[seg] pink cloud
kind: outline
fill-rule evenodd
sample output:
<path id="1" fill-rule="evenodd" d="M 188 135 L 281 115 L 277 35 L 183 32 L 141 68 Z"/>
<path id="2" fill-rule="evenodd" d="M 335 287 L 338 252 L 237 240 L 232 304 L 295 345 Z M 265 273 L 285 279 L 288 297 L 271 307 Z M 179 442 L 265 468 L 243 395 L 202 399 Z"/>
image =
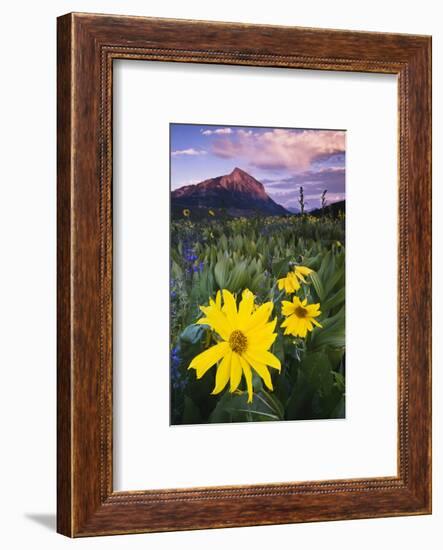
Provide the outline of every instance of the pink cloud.
<path id="1" fill-rule="evenodd" d="M 237 131 L 235 137 L 224 137 L 214 142 L 212 149 L 213 153 L 223 158 L 243 158 L 253 165 L 259 168 L 271 169 L 306 170 L 315 159 L 339 153 L 345 151 L 345 131 L 310 130 L 296 131 L 281 129 L 273 129 L 262 133 L 255 133 L 242 130 Z"/>

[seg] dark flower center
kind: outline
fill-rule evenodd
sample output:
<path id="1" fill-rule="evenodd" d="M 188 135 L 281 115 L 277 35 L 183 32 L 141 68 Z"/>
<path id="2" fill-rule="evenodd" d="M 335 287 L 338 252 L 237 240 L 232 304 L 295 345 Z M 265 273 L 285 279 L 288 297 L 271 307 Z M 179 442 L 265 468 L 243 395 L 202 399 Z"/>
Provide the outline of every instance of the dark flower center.
<path id="1" fill-rule="evenodd" d="M 298 306 L 295 310 L 295 314 L 300 318 L 305 318 L 307 315 L 307 310 L 304 308 L 300 306 Z"/>
<path id="2" fill-rule="evenodd" d="M 231 334 L 229 340 L 229 345 L 233 351 L 240 354 L 246 350 L 247 346 L 247 338 L 242 331 L 238 330 L 234 330 Z"/>

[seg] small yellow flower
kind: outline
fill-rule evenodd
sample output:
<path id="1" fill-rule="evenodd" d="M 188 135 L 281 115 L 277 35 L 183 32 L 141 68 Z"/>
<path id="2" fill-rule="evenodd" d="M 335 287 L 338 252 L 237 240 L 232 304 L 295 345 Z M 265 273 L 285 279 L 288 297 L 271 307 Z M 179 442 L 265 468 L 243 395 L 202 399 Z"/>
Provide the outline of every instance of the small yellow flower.
<path id="1" fill-rule="evenodd" d="M 315 326 L 322 328 L 322 326 L 315 318 L 321 314 L 319 303 L 313 304 L 307 304 L 307 299 L 301 301 L 298 296 L 294 296 L 292 302 L 286 301 L 282 301 L 282 313 L 286 318 L 280 326 L 285 329 L 284 335 L 288 335 L 299 336 L 303 338 L 306 337 L 308 331 L 312 331 Z"/>
<path id="2" fill-rule="evenodd" d="M 205 316 L 196 323 L 210 326 L 220 337 L 221 341 L 198 355 L 193 359 L 188 368 L 196 370 L 197 379 L 201 378 L 211 367 L 217 363 L 217 368 L 215 384 L 212 394 L 219 394 L 230 381 L 229 392 L 234 392 L 238 389 L 243 374 L 246 381 L 248 396 L 248 402 L 252 402 L 253 394 L 251 367 L 263 380 L 267 388 L 272 390 L 273 386 L 268 366 L 280 371 L 281 367 L 279 359 L 268 351 L 278 335 L 274 332 L 277 320 L 269 321 L 273 306 L 273 302 L 267 302 L 254 309 L 255 296 L 248 290 L 244 290 L 238 309 L 234 296 L 227 290 L 217 292 L 215 301 L 210 298 L 209 305 L 200 307 Z"/>
<path id="3" fill-rule="evenodd" d="M 285 277 L 278 280 L 278 286 L 279 290 L 285 290 L 286 294 L 291 294 L 297 291 L 300 287 L 299 281 L 294 272 L 289 272 Z"/>
<path id="4" fill-rule="evenodd" d="M 278 286 L 279 290 L 285 290 L 286 294 L 291 294 L 295 292 L 300 289 L 300 281 L 307 283 L 306 279 L 303 277 L 308 275 L 314 271 L 308 267 L 302 266 L 295 266 L 292 271 L 288 273 L 285 277 L 278 280 Z"/>
<path id="5" fill-rule="evenodd" d="M 214 211 L 210 209 L 208 213 L 209 213 L 209 215 L 213 217 L 215 216 L 215 212 Z"/>
<path id="6" fill-rule="evenodd" d="M 191 212 L 190 211 L 189 209 L 183 209 L 183 214 L 185 217 L 189 217 Z"/>

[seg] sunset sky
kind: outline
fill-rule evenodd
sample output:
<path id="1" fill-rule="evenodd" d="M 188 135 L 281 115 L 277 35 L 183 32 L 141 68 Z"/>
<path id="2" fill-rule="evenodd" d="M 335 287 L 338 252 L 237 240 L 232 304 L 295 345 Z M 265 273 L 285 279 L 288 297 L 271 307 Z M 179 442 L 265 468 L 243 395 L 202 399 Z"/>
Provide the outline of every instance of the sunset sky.
<path id="1" fill-rule="evenodd" d="M 287 208 L 298 209 L 299 188 L 303 185 L 307 211 L 320 206 L 320 196 L 324 188 L 328 190 L 326 197 L 329 204 L 345 199 L 345 130 L 289 129 L 254 127 L 176 124 L 170 124 L 171 151 L 171 190 L 176 189 L 184 185 L 194 184 L 207 179 L 230 173 L 235 167 L 239 167 L 253 176 L 263 184 L 268 194 L 278 203 Z"/>

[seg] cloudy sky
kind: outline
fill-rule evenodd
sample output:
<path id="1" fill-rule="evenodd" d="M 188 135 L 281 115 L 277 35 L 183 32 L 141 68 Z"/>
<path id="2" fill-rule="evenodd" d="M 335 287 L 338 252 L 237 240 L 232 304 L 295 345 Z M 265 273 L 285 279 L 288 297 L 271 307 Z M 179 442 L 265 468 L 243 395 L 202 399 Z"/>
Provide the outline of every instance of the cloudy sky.
<path id="1" fill-rule="evenodd" d="M 268 194 L 278 203 L 287 208 L 298 209 L 299 187 L 303 186 L 308 211 L 320 205 L 320 196 L 323 190 L 327 189 L 326 200 L 330 203 L 345 199 L 345 131 L 301 129 L 175 124 L 170 125 L 171 152 L 171 188 L 176 189 L 184 185 L 194 184 L 206 179 L 230 173 L 236 166 L 244 170 L 263 183 Z"/>

